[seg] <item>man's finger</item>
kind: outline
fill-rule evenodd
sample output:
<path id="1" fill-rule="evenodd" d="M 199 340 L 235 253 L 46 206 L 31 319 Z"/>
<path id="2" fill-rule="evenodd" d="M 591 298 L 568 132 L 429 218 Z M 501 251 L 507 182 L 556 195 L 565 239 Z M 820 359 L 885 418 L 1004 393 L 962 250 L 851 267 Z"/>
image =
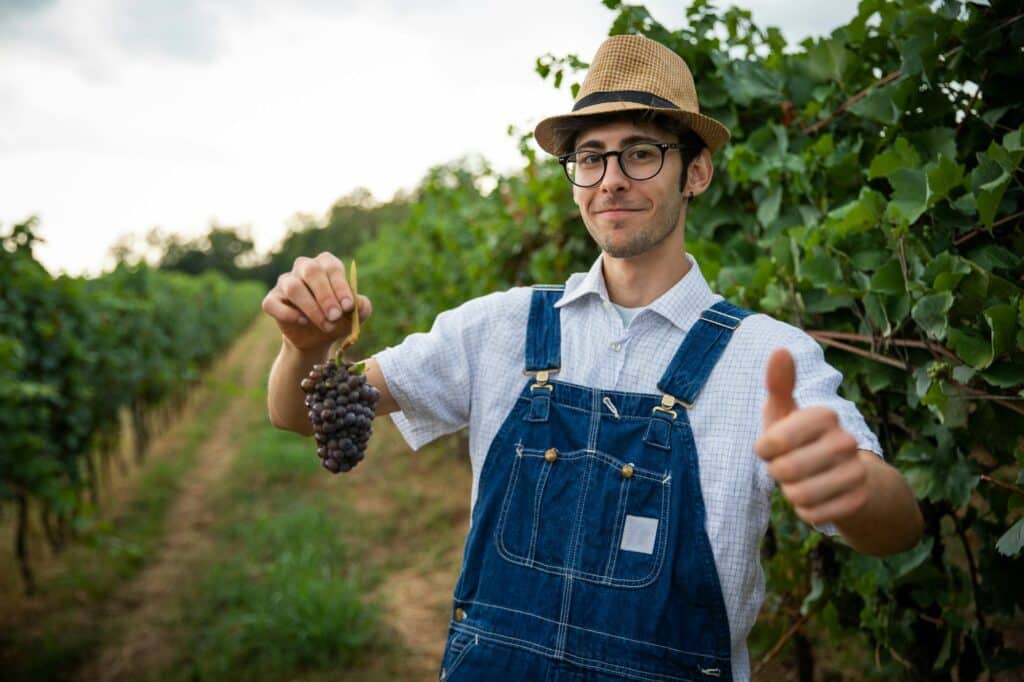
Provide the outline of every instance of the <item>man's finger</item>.
<path id="1" fill-rule="evenodd" d="M 301 259 L 301 264 L 297 263 L 294 270 L 311 293 L 322 313 L 323 320 L 327 323 L 332 323 L 340 319 L 342 312 L 342 303 L 337 297 L 324 260 L 322 255 L 314 259 Z M 320 325 L 325 331 L 329 331 L 324 323 Z"/>
<path id="2" fill-rule="evenodd" d="M 370 300 L 365 296 L 360 294 L 358 295 L 359 307 L 359 312 L 360 320 L 364 321 L 370 317 L 372 313 L 372 305 Z"/>
<path id="3" fill-rule="evenodd" d="M 353 301 L 351 289 L 349 285 L 345 267 L 341 260 L 327 252 L 322 252 L 317 258 L 321 263 L 328 277 L 332 291 L 340 305 L 338 319 L 341 313 L 347 313 L 353 309 Z"/>
<path id="4" fill-rule="evenodd" d="M 288 274 L 279 279 L 279 287 L 283 294 L 282 298 L 290 305 L 296 308 L 318 327 L 329 333 L 334 330 L 334 324 L 328 320 L 323 310 L 304 281 L 298 277 Z"/>
<path id="5" fill-rule="evenodd" d="M 303 325 L 308 324 L 308 319 L 296 308 L 288 303 L 276 293 L 276 290 L 272 290 L 263 300 L 262 309 L 274 319 L 280 322 L 287 323 L 299 324 Z"/>
<path id="6" fill-rule="evenodd" d="M 825 407 L 810 407 L 792 413 L 768 427 L 764 431 L 755 443 L 755 452 L 763 459 L 770 460 L 793 451 L 817 440 L 828 432 L 839 428 L 838 417 L 834 411 Z"/>
<path id="7" fill-rule="evenodd" d="M 866 468 L 854 452 L 834 466 L 818 474 L 805 479 L 790 483 L 782 483 L 780 487 L 784 495 L 794 506 L 809 509 L 822 505 L 833 499 L 863 487 L 866 480 Z"/>
<path id="8" fill-rule="evenodd" d="M 794 505 L 794 510 L 800 518 L 810 525 L 818 525 L 841 521 L 862 509 L 867 502 L 868 496 L 866 488 L 861 487 L 847 492 L 815 506 L 806 508 Z"/>
<path id="9" fill-rule="evenodd" d="M 763 411 L 763 422 L 765 431 L 774 424 L 798 409 L 793 396 L 796 380 L 795 363 L 789 352 L 784 349 L 776 349 L 769 358 L 765 378 L 768 395 Z"/>

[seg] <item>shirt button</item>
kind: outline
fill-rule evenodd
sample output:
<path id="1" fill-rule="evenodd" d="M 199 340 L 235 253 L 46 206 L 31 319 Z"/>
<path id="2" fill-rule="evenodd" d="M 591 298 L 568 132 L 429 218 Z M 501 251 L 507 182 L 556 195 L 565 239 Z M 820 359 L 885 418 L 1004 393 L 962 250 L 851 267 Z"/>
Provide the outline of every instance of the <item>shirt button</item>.
<path id="1" fill-rule="evenodd" d="M 558 450 L 555 448 L 551 448 L 546 450 L 544 456 L 546 461 L 553 462 L 557 460 L 558 454 Z"/>
<path id="2" fill-rule="evenodd" d="M 609 344 L 609 348 L 612 350 L 617 352 L 620 351 L 622 347 L 621 343 L 616 342 L 612 342 L 614 343 Z"/>
<path id="3" fill-rule="evenodd" d="M 465 610 L 460 607 L 455 609 L 455 619 L 457 622 L 461 622 L 465 620 L 467 614 L 466 614 Z"/>

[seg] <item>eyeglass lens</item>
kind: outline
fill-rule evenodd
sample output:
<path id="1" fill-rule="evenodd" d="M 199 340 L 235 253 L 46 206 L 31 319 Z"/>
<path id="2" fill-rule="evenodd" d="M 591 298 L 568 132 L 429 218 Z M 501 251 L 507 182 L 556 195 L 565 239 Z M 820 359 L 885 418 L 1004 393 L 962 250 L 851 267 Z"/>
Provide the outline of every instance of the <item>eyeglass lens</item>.
<path id="1" fill-rule="evenodd" d="M 568 156 L 565 165 L 567 175 L 574 184 L 585 187 L 593 186 L 600 182 L 605 174 L 609 156 L 615 156 L 624 174 L 630 178 L 638 181 L 652 178 L 661 170 L 664 158 L 664 149 L 652 143 L 638 143 L 624 147 L 618 152 L 579 151 Z"/>

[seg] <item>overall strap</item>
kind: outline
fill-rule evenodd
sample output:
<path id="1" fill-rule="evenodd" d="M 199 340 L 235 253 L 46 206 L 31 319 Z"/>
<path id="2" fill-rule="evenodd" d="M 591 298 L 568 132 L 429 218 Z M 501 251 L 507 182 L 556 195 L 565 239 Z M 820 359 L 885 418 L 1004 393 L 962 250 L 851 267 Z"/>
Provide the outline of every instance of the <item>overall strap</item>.
<path id="1" fill-rule="evenodd" d="M 743 319 L 753 313 L 723 300 L 706 309 L 685 337 L 665 373 L 658 383 L 658 388 L 664 393 L 683 403 L 687 407 L 692 406 L 730 340 L 734 331 L 738 328 Z"/>
<path id="2" fill-rule="evenodd" d="M 545 370 L 556 372 L 560 367 L 560 311 L 553 305 L 562 297 L 564 286 L 538 285 L 533 288 L 530 312 L 528 322 L 525 355 L 525 371 L 530 374 Z"/>

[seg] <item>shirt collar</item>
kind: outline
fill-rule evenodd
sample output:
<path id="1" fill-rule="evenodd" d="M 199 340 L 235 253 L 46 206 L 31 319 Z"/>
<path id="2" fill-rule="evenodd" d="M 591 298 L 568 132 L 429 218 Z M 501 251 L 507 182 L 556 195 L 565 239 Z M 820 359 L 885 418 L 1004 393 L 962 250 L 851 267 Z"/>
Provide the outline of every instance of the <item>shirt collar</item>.
<path id="1" fill-rule="evenodd" d="M 646 307 L 647 310 L 653 311 L 684 331 L 688 330 L 703 311 L 721 298 L 713 293 L 700 270 L 699 265 L 690 253 L 685 255 L 692 265 L 688 272 L 666 292 Z M 602 270 L 602 259 L 600 255 L 585 275 L 575 275 L 567 282 L 565 291 L 554 307 L 561 308 L 591 295 L 597 295 L 602 302 L 610 301 Z"/>

